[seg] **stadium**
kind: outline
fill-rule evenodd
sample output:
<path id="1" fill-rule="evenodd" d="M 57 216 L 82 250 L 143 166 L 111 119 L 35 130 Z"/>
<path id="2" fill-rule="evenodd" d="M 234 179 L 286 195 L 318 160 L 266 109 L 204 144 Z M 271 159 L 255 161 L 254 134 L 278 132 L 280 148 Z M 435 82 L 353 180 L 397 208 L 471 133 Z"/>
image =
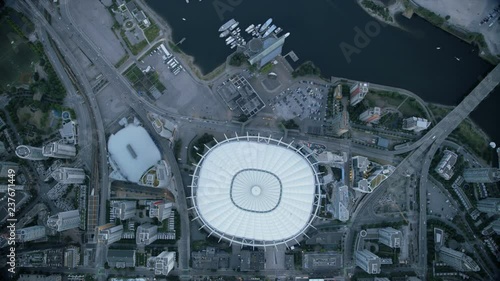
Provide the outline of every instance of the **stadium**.
<path id="1" fill-rule="evenodd" d="M 224 240 L 245 246 L 260 247 L 274 246 L 284 244 L 288 247 L 298 243 L 307 229 L 312 223 L 319 209 L 320 183 L 314 165 L 305 154 L 290 143 L 285 143 L 279 140 L 257 136 L 236 136 L 217 143 L 206 151 L 196 166 L 191 185 L 191 198 L 196 217 L 209 234 L 219 237 L 219 241 Z"/>

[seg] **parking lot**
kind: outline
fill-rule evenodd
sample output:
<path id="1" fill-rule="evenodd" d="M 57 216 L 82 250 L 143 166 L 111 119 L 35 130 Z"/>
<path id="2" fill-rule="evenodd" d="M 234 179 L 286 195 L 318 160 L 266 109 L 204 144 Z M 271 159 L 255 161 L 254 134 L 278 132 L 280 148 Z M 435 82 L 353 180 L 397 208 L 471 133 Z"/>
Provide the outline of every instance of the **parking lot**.
<path id="1" fill-rule="evenodd" d="M 269 105 L 276 115 L 284 119 L 289 119 L 298 118 L 301 120 L 307 119 L 317 121 L 324 120 L 325 107 L 321 106 L 326 104 L 327 89 L 328 85 L 311 84 L 314 82 L 309 82 L 304 80 L 294 84 L 289 88 L 281 92 L 276 96 L 268 101 Z"/>

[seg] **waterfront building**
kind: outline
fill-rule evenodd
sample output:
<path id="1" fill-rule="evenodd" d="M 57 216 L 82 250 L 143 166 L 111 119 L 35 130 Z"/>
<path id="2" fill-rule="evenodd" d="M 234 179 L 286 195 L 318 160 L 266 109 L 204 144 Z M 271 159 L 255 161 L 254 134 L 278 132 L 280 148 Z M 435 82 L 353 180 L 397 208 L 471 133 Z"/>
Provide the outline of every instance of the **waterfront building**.
<path id="1" fill-rule="evenodd" d="M 125 250 L 113 249 L 109 249 L 107 253 L 107 262 L 110 267 L 115 268 L 124 268 L 135 267 L 136 265 L 136 251 L 134 250 Z"/>
<path id="2" fill-rule="evenodd" d="M 56 230 L 59 232 L 64 231 L 70 229 L 76 228 L 80 226 L 80 215 L 78 210 L 70 210 L 72 211 L 61 212 L 55 215 L 48 218 L 47 222 L 47 226 L 52 229 Z"/>
<path id="3" fill-rule="evenodd" d="M 383 228 L 378 230 L 379 236 L 379 242 L 388 246 L 392 248 L 399 248 L 401 247 L 402 239 L 402 232 L 391 227 L 386 227 L 388 228 Z"/>
<path id="4" fill-rule="evenodd" d="M 435 170 L 440 176 L 446 180 L 447 180 L 451 179 L 454 174 L 454 170 L 453 169 L 455 164 L 456 164 L 458 157 L 454 152 L 447 150 L 445 150 L 442 158 L 436 167 Z"/>
<path id="5" fill-rule="evenodd" d="M 345 222 L 349 220 L 349 215 L 350 215 L 348 207 L 349 205 L 349 194 L 347 185 L 343 185 L 338 187 L 334 185 L 332 197 L 333 217 L 333 218 L 337 219 L 343 222 Z"/>
<path id="6" fill-rule="evenodd" d="M 17 163 L 11 162 L 0 162 L 0 178 L 6 177 L 10 174 L 9 171 L 9 170 L 13 170 L 14 171 L 14 175 L 17 173 L 19 166 Z"/>
<path id="7" fill-rule="evenodd" d="M 154 257 L 150 257 L 147 262 L 147 267 L 153 269 L 154 269 L 155 275 L 168 275 L 169 272 L 174 268 L 175 262 L 175 252 L 162 251 L 158 256 Z"/>
<path id="8" fill-rule="evenodd" d="M 430 126 L 431 122 L 423 118 L 417 117 L 411 117 L 403 120 L 403 129 L 411 131 L 418 132 L 422 131 L 426 129 Z"/>
<path id="9" fill-rule="evenodd" d="M 42 148 L 34 147 L 25 145 L 21 145 L 16 148 L 15 154 L 19 157 L 19 158 L 31 160 L 44 160 L 48 158 L 47 156 L 43 155 L 43 151 Z"/>
<path id="10" fill-rule="evenodd" d="M 115 225 L 110 223 L 102 226 L 97 227 L 97 237 L 98 241 L 104 243 L 105 245 L 109 245 L 120 240 L 122 236 L 123 232 L 123 225 Z"/>
<path id="11" fill-rule="evenodd" d="M 115 217 L 123 221 L 131 218 L 135 216 L 136 210 L 136 201 L 114 201 L 112 207 L 113 207 L 112 212 L 113 212 Z"/>
<path id="12" fill-rule="evenodd" d="M 46 237 L 46 230 L 45 226 L 44 226 L 36 225 L 38 226 L 34 226 L 18 229 L 16 231 L 16 240 L 19 242 L 26 242 L 40 239 Z"/>
<path id="13" fill-rule="evenodd" d="M 500 169 L 494 168 L 468 168 L 464 170 L 463 175 L 464 180 L 469 183 L 492 183 L 500 181 Z"/>
<path id="14" fill-rule="evenodd" d="M 84 183 L 85 179 L 85 173 L 83 169 L 79 168 L 59 167 L 51 173 L 51 177 L 55 179 L 58 183 L 63 184 L 80 184 Z"/>
<path id="15" fill-rule="evenodd" d="M 72 158 L 76 156 L 76 147 L 73 145 L 68 144 L 64 144 L 57 142 L 53 142 L 46 145 L 42 148 L 42 152 L 45 157 L 68 159 Z"/>
<path id="16" fill-rule="evenodd" d="M 361 102 L 365 97 L 367 94 L 369 90 L 369 83 L 361 82 L 357 82 L 351 87 L 350 92 L 350 104 L 351 106 L 355 106 Z"/>
<path id="17" fill-rule="evenodd" d="M 500 198 L 487 198 L 485 199 L 479 200 L 477 203 L 477 209 L 482 212 L 486 213 L 495 214 L 500 214 Z"/>
<path id="18" fill-rule="evenodd" d="M 349 131 L 349 115 L 346 109 L 340 113 L 335 115 L 332 121 L 332 131 L 333 135 L 337 137 L 341 137 L 341 136 Z"/>
<path id="19" fill-rule="evenodd" d="M 480 270 L 480 268 L 475 261 L 464 253 L 445 247 L 441 247 L 438 255 L 440 260 L 450 266 L 459 271 L 472 271 L 476 272 Z"/>
<path id="20" fill-rule="evenodd" d="M 381 117 L 381 108 L 379 107 L 374 107 L 365 111 L 359 115 L 359 120 L 360 120 L 366 123 L 373 123 L 379 121 Z"/>
<path id="21" fill-rule="evenodd" d="M 172 210 L 173 204 L 172 202 L 166 202 L 163 200 L 159 200 L 161 201 L 154 201 L 150 202 L 149 217 L 152 218 L 156 217 L 156 218 L 161 222 L 166 219 L 170 216 Z"/>
<path id="22" fill-rule="evenodd" d="M 336 86 L 334 90 L 334 98 L 337 100 L 341 100 L 343 98 L 342 89 L 342 84 L 340 84 Z"/>
<path id="23" fill-rule="evenodd" d="M 256 65 L 259 69 L 276 58 L 276 57 L 281 55 L 282 49 L 286 39 L 291 33 L 286 33 L 280 37 L 270 36 L 263 38 L 254 38 L 249 41 L 245 53 L 249 57 L 248 62 L 252 65 Z"/>
<path id="24" fill-rule="evenodd" d="M 381 260 L 379 257 L 368 250 L 364 249 L 364 250 L 355 252 L 355 259 L 356 265 L 362 269 L 366 272 L 370 274 L 379 274 L 381 271 Z"/>
<path id="25" fill-rule="evenodd" d="M 136 244 L 139 245 L 148 245 L 152 243 L 157 240 L 158 227 L 156 225 L 152 225 L 148 223 L 146 224 L 141 225 L 137 228 L 136 237 Z"/>

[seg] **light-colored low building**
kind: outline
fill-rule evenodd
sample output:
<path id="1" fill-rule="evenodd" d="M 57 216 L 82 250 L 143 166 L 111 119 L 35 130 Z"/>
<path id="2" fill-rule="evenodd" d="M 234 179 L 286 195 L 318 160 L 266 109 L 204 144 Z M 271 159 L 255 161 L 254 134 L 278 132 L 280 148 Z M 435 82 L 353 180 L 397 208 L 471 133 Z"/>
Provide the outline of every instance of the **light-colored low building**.
<path id="1" fill-rule="evenodd" d="M 107 253 L 107 262 L 110 267 L 115 268 L 124 268 L 135 267 L 136 265 L 136 251 L 134 250 L 125 250 L 113 249 L 109 249 Z"/>
<path id="2" fill-rule="evenodd" d="M 418 117 L 411 117 L 403 120 L 403 130 L 407 130 L 411 131 L 418 132 L 425 130 L 431 125 L 431 122 L 426 119 Z"/>
<path id="3" fill-rule="evenodd" d="M 345 222 L 349 220 L 350 213 L 348 208 L 349 204 L 349 196 L 348 187 L 345 185 L 341 186 L 334 186 L 332 193 L 332 202 L 333 214 L 333 218 Z"/>
<path id="4" fill-rule="evenodd" d="M 370 123 L 374 123 L 379 121 L 381 117 L 381 108 L 379 107 L 374 107 L 368 109 L 359 115 L 359 120 L 368 124 Z"/>

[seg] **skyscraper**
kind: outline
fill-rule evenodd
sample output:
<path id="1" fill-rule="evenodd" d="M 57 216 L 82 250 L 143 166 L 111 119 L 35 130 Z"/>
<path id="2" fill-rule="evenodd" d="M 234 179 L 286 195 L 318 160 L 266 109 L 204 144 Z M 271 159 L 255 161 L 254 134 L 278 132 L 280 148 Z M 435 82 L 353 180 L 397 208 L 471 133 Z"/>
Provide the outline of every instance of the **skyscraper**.
<path id="1" fill-rule="evenodd" d="M 149 224 L 145 224 L 141 225 L 137 228 L 136 237 L 136 244 L 139 245 L 148 245 L 152 243 L 157 240 L 157 231 L 158 227 L 156 225 L 152 225 L 148 223 Z"/>
<path id="2" fill-rule="evenodd" d="M 369 90 L 369 84 L 367 83 L 362 82 L 358 82 L 352 86 L 350 90 L 350 106 L 354 106 L 358 104 L 364 99 L 367 94 Z"/>
<path id="3" fill-rule="evenodd" d="M 349 203 L 349 198 L 348 187 L 345 185 L 337 187 L 338 186 L 334 186 L 333 190 L 332 199 L 333 214 L 333 218 L 337 219 L 343 222 L 346 222 L 349 218 L 349 211 L 348 207 Z"/>
<path id="4" fill-rule="evenodd" d="M 395 229 L 391 227 L 389 227 L 385 228 L 379 229 L 379 242 L 388 246 L 392 248 L 400 248 L 401 246 L 402 235 L 401 231 Z"/>
<path id="5" fill-rule="evenodd" d="M 48 218 L 47 222 L 47 226 L 52 229 L 59 231 L 59 232 L 74 228 L 76 228 L 80 226 L 80 218 L 79 211 L 77 210 L 71 210 L 73 211 L 61 212 Z"/>
<path id="6" fill-rule="evenodd" d="M 355 259 L 356 265 L 362 269 L 366 272 L 370 274 L 379 274 L 381 270 L 381 259 L 376 255 L 369 251 L 365 249 L 364 250 L 355 252 Z"/>
<path id="7" fill-rule="evenodd" d="M 450 266 L 459 271 L 474 271 L 476 272 L 480 270 L 480 268 L 475 261 L 464 253 L 445 247 L 441 247 L 438 255 L 440 260 Z"/>
<path id="8" fill-rule="evenodd" d="M 150 257 L 147 262 L 147 267 L 149 268 L 153 268 L 155 272 L 155 275 L 168 275 L 168 274 L 173 268 L 175 264 L 175 252 L 170 252 L 164 251 L 155 257 Z"/>
<path id="9" fill-rule="evenodd" d="M 500 181 L 500 169 L 494 168 L 468 168 L 464 170 L 463 175 L 465 181 L 471 183 L 491 183 L 495 182 Z"/>
<path id="10" fill-rule="evenodd" d="M 152 218 L 156 217 L 160 222 L 161 222 L 169 217 L 172 209 L 173 203 L 161 200 L 159 201 L 154 201 L 150 203 L 149 217 Z"/>
<path id="11" fill-rule="evenodd" d="M 135 216 L 136 208 L 136 201 L 118 201 L 113 203 L 113 209 L 115 216 L 121 220 L 126 220 Z"/>
<path id="12" fill-rule="evenodd" d="M 98 241 L 104 243 L 105 245 L 109 245 L 121 239 L 123 232 L 123 225 L 115 225 L 110 223 L 102 226 L 97 227 L 97 235 Z"/>
<path id="13" fill-rule="evenodd" d="M 80 184 L 84 183 L 85 179 L 85 174 L 84 170 L 79 168 L 59 167 L 59 168 L 53 171 L 51 175 L 56 181 L 62 184 Z"/>
<path id="14" fill-rule="evenodd" d="M 381 108 L 379 107 L 374 107 L 367 110 L 360 114 L 359 119 L 360 120 L 367 123 L 372 123 L 377 121 L 380 120 L 381 116 Z"/>
<path id="15" fill-rule="evenodd" d="M 42 152 L 44 156 L 48 157 L 57 158 L 68 159 L 76 156 L 76 148 L 74 145 L 62 144 L 58 142 L 53 142 L 46 145 L 42 148 Z"/>
<path id="16" fill-rule="evenodd" d="M 35 240 L 40 239 L 46 237 L 46 230 L 45 226 L 36 225 L 38 226 L 33 226 L 16 230 L 16 237 L 17 241 L 22 242 L 26 242 Z"/>
<path id="17" fill-rule="evenodd" d="M 16 148 L 15 154 L 19 157 L 19 158 L 31 160 L 44 160 L 48 158 L 49 157 L 44 156 L 42 148 L 34 147 L 25 145 L 21 145 Z"/>
<path id="18" fill-rule="evenodd" d="M 479 200 L 477 204 L 477 209 L 482 212 L 487 213 L 496 214 L 500 214 L 500 198 L 487 198 L 485 199 Z"/>
<path id="19" fill-rule="evenodd" d="M 334 136 L 339 137 L 348 132 L 349 130 L 349 115 L 346 109 L 340 113 L 335 115 L 332 122 L 332 132 Z"/>

